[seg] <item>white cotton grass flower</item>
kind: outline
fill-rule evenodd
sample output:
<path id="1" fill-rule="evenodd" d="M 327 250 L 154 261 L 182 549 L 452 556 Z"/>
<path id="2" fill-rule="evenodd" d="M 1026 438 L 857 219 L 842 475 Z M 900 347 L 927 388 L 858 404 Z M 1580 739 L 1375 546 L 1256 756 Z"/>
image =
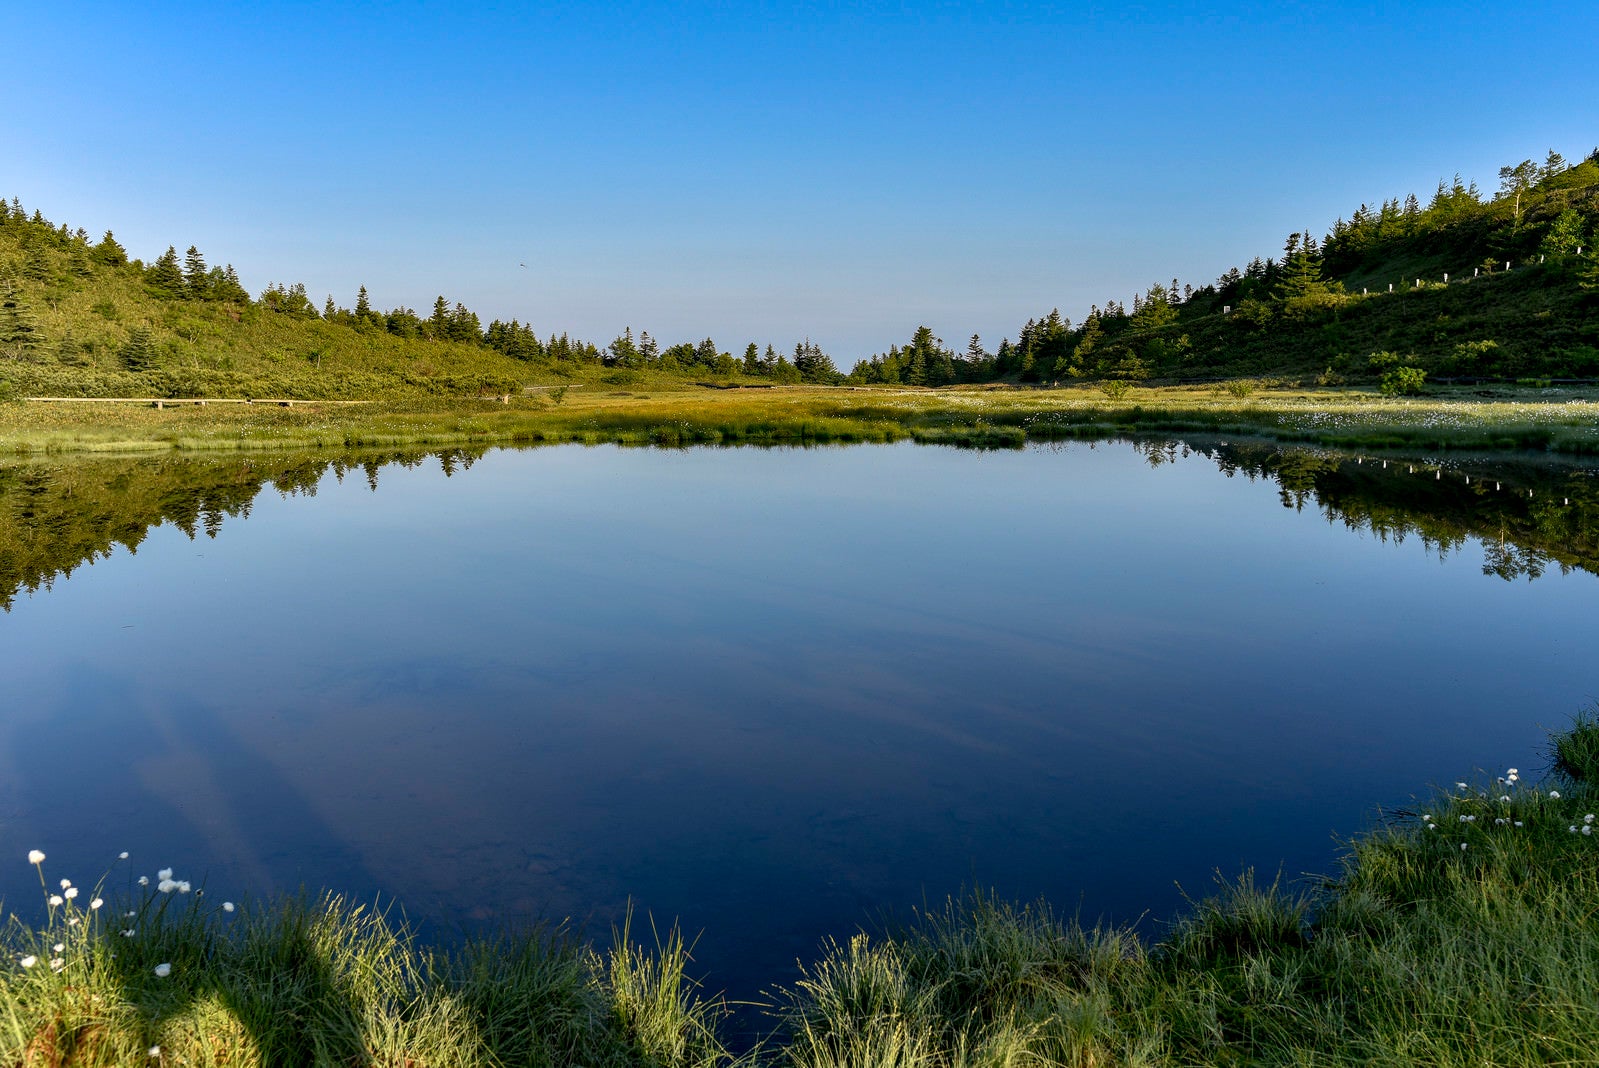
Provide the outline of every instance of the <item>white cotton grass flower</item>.
<path id="1" fill-rule="evenodd" d="M 30 864 L 37 865 L 43 862 L 46 858 L 46 854 L 39 850 L 35 849 L 28 852 L 28 861 Z"/>
<path id="2" fill-rule="evenodd" d="M 161 1055 L 161 1048 L 158 1044 L 153 1046 L 148 1049 L 148 1056 L 151 1058 L 159 1058 Z"/>
<path id="3" fill-rule="evenodd" d="M 1508 803 L 1513 799 L 1508 795 L 1502 795 L 1499 800 L 1503 803 Z"/>
<path id="4" fill-rule="evenodd" d="M 79 887 L 68 887 L 64 891 L 64 897 L 68 900 L 75 899 L 79 893 Z"/>
<path id="5" fill-rule="evenodd" d="M 59 895 L 50 895 L 47 900 L 49 905 L 52 907 L 59 907 L 64 903 L 64 899 Z"/>
<path id="6" fill-rule="evenodd" d="M 119 853 L 118 860 L 125 860 L 129 858 L 129 852 L 123 851 Z"/>
<path id="7" fill-rule="evenodd" d="M 157 878 L 164 881 L 173 879 L 173 869 L 169 868 L 158 870 Z"/>
<path id="8" fill-rule="evenodd" d="M 103 906 L 104 902 L 103 898 L 96 897 L 90 901 L 89 906 L 90 910 L 98 910 Z"/>
<path id="9" fill-rule="evenodd" d="M 1513 822 L 1513 826 L 1519 828 L 1524 826 L 1523 821 L 1518 820 Z"/>
<path id="10" fill-rule="evenodd" d="M 224 901 L 221 907 L 226 912 L 232 913 L 235 909 L 235 904 L 231 901 Z"/>
<path id="11" fill-rule="evenodd" d="M 52 959 L 49 963 L 52 971 L 58 972 L 62 970 L 64 966 L 64 959 L 58 957 Z"/>
<path id="12" fill-rule="evenodd" d="M 133 917 L 137 914 L 135 910 L 129 910 L 124 913 L 124 918 L 129 918 Z"/>
<path id="13" fill-rule="evenodd" d="M 178 881 L 176 884 L 177 888 L 180 893 L 189 893 L 191 889 L 190 881 L 184 881 Z"/>
<path id="14" fill-rule="evenodd" d="M 1466 851 L 1468 847 L 1468 843 L 1463 842 L 1459 844 L 1462 852 Z"/>
<path id="15" fill-rule="evenodd" d="M 150 881 L 148 876 L 140 876 L 137 881 L 140 886 L 148 886 Z"/>
<path id="16" fill-rule="evenodd" d="M 72 886 L 70 879 L 64 878 L 60 880 L 59 886 L 64 890 Z"/>
<path id="17" fill-rule="evenodd" d="M 1576 825 L 1572 825 L 1568 827 L 1568 833 L 1577 833 L 1577 829 Z"/>
<path id="18" fill-rule="evenodd" d="M 22 958 L 19 962 L 24 969 L 32 968 L 37 962 L 37 956 L 29 955 Z"/>
<path id="19" fill-rule="evenodd" d="M 154 974 L 158 977 L 164 978 L 170 975 L 172 967 L 170 963 L 161 963 L 154 967 Z"/>
<path id="20" fill-rule="evenodd" d="M 1550 790 L 1548 796 L 1552 799 L 1560 799 L 1561 796 L 1559 792 L 1555 790 Z"/>
<path id="21" fill-rule="evenodd" d="M 77 926 L 80 922 L 79 918 L 74 916 L 74 917 L 69 918 L 67 922 L 69 927 L 72 926 Z"/>
<path id="22" fill-rule="evenodd" d="M 1594 822 L 1595 818 L 1595 814 L 1589 813 L 1584 816 L 1584 822 L 1590 824 Z"/>
<path id="23" fill-rule="evenodd" d="M 122 930 L 123 937 L 134 937 L 135 933 L 134 929 L 131 928 Z"/>
<path id="24" fill-rule="evenodd" d="M 1468 789 L 1468 784 L 1462 781 L 1456 783 L 1456 787 L 1461 790 L 1464 790 Z"/>

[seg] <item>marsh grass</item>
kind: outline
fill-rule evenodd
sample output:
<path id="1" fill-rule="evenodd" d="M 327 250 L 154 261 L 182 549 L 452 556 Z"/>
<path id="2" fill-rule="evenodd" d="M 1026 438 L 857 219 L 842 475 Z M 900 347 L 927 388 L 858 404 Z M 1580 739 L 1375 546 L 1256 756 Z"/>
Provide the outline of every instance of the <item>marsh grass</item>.
<path id="1" fill-rule="evenodd" d="M 561 928 L 543 926 L 442 950 L 420 946 L 407 926 L 385 913 L 335 896 L 288 898 L 230 910 L 153 894 L 98 925 L 73 908 L 53 909 L 49 925 L 35 931 L 13 916 L 6 936 L 11 956 L 0 979 L 0 1063 L 36 1065 L 451 1065 L 711 1066 L 730 1060 L 715 1038 L 720 1003 L 700 998 L 686 979 L 687 948 L 675 930 L 650 952 L 619 942 L 607 956 Z"/>
<path id="2" fill-rule="evenodd" d="M 1272 388 L 1235 395 L 1198 387 L 1139 388 L 1114 399 L 1087 388 L 1044 390 L 920 390 L 779 387 L 757 391 L 692 388 L 637 393 L 589 391 L 565 395 L 559 404 L 548 395 L 515 396 L 509 402 L 428 396 L 379 398 L 362 406 L 219 405 L 161 410 L 114 404 L 55 405 L 33 402 L 0 404 L 0 451 L 23 454 L 121 451 L 392 447 L 458 444 L 607 443 L 674 447 L 711 444 L 801 445 L 905 440 L 979 448 L 1015 448 L 1029 441 L 1065 440 L 1132 432 L 1205 432 L 1366 449 L 1544 450 L 1577 454 L 1599 454 L 1599 406 L 1582 391 L 1527 390 L 1488 400 L 1461 391 L 1418 398 L 1388 398 L 1356 390 Z"/>
<path id="3" fill-rule="evenodd" d="M 1084 925 L 1040 903 L 1012 904 L 980 890 L 950 898 L 880 932 L 827 943 L 794 984 L 771 994 L 772 1035 L 736 1056 L 720 1035 L 727 1009 L 690 980 L 691 947 L 676 928 L 638 939 L 631 914 L 602 951 L 562 927 L 540 927 L 443 949 L 420 946 L 403 921 L 334 896 L 277 900 L 231 911 L 197 896 L 150 894 L 100 909 L 56 894 L 40 868 L 49 917 L 38 929 L 11 917 L 0 972 L 0 1063 L 24 1065 L 548 1065 L 839 1068 L 984 1068 L 1216 1065 L 1583 1065 L 1599 1063 L 1599 797 L 1591 785 L 1599 748 L 1599 721 L 1592 709 L 1551 741 L 1552 779 L 1525 786 L 1516 770 L 1442 789 L 1348 842 L 1339 873 L 1300 889 L 1245 873 L 1192 904 L 1151 947 L 1129 929 Z"/>

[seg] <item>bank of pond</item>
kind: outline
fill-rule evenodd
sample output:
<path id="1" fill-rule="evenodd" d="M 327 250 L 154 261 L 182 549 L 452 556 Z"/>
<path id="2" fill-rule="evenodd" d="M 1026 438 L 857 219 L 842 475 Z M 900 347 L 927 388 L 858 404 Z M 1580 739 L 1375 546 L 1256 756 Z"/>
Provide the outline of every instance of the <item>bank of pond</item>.
<path id="1" fill-rule="evenodd" d="M 1128 928 L 1085 925 L 1042 902 L 1018 904 L 973 891 L 820 948 L 794 982 L 772 988 L 759 1006 L 732 1006 L 694 981 L 691 937 L 635 914 L 598 946 L 567 926 L 537 926 L 450 945 L 423 944 L 394 905 L 362 905 L 334 895 L 222 902 L 170 869 L 154 871 L 126 853 L 81 888 L 40 850 L 10 860 L 38 868 L 42 901 L 10 903 L 0 975 L 0 1043 L 10 1064 L 762 1066 L 1337 1064 L 1517 1065 L 1599 1063 L 1599 837 L 1596 832 L 1599 721 L 1588 711 L 1552 738 L 1547 777 L 1511 767 L 1476 773 L 1394 813 L 1348 843 L 1338 872 L 1309 885 L 1245 871 L 1194 902 L 1151 943 Z"/>

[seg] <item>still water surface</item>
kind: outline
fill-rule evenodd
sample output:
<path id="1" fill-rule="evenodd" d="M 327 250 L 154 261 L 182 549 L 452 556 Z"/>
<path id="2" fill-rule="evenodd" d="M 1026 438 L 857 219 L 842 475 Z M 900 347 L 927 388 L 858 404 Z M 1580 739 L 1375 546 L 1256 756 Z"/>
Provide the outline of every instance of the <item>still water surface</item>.
<path id="1" fill-rule="evenodd" d="M 1210 886 L 1213 871 L 1331 872 L 1343 837 L 1434 784 L 1509 766 L 1543 769 L 1542 737 L 1599 694 L 1599 578 L 1552 568 L 1535 582 L 1484 576 L 1480 546 L 1440 555 L 1413 537 L 1397 543 L 1284 504 L 1275 482 L 1227 476 L 1202 455 L 1153 466 L 1126 443 L 989 453 L 914 446 L 666 451 L 571 447 L 492 452 L 448 478 L 438 462 L 383 467 L 375 493 L 363 477 L 324 477 L 313 494 L 261 493 L 250 515 L 193 540 L 171 524 L 15 603 L 0 621 L 0 893 L 25 911 L 39 892 L 24 853 L 44 848 L 52 875 L 90 883 L 125 848 L 135 875 L 168 866 L 226 898 L 307 886 L 396 900 L 431 933 L 571 916 L 601 938 L 628 902 L 702 934 L 695 957 L 708 987 L 747 997 L 788 978 L 819 942 L 974 884 L 1151 929 Z"/>

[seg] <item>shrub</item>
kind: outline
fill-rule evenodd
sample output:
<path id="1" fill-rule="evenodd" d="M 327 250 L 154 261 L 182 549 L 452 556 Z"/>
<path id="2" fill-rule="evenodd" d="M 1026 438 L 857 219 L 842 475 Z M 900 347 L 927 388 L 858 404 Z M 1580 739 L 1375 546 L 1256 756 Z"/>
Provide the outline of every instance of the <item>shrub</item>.
<path id="1" fill-rule="evenodd" d="M 1427 374 L 1423 369 L 1409 366 L 1399 366 L 1383 375 L 1380 384 L 1380 391 L 1387 396 L 1420 394 Z"/>

